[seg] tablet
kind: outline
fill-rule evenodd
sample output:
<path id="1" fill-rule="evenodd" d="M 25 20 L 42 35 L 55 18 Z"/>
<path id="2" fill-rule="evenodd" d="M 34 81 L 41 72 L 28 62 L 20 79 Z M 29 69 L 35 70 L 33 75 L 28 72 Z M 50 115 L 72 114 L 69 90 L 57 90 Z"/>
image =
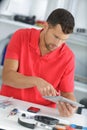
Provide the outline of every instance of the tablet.
<path id="1" fill-rule="evenodd" d="M 45 97 L 45 99 L 53 102 L 56 103 L 59 101 L 68 103 L 72 105 L 72 106 L 83 107 L 84 107 L 84 105 L 77 102 L 71 100 L 62 96 L 43 96 L 44 99 Z"/>

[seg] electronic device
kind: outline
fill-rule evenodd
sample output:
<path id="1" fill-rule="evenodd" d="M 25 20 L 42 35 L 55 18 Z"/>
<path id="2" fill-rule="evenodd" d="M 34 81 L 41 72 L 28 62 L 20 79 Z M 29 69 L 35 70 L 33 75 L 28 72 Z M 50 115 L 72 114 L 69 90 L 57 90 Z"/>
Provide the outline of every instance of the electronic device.
<path id="1" fill-rule="evenodd" d="M 83 107 L 84 107 L 84 105 L 77 102 L 71 100 L 62 96 L 43 96 L 44 99 L 45 97 L 45 99 L 53 102 L 56 103 L 59 101 L 71 104 L 72 106 Z"/>
<path id="2" fill-rule="evenodd" d="M 29 112 L 36 113 L 40 111 L 40 108 L 34 107 L 30 106 L 32 107 L 30 107 L 26 110 Z"/>
<path id="3" fill-rule="evenodd" d="M 35 20 L 36 16 L 30 16 L 18 15 L 14 15 L 14 19 L 15 21 L 19 21 L 25 23 L 33 25 L 35 24 Z"/>
<path id="4" fill-rule="evenodd" d="M 31 123 L 24 121 L 21 120 L 21 118 L 18 118 L 18 123 L 23 126 L 29 128 L 34 129 L 36 127 L 36 123 Z"/>
<path id="5" fill-rule="evenodd" d="M 37 121 L 41 122 L 48 125 L 54 125 L 58 123 L 60 121 L 57 119 L 52 117 L 40 115 L 35 115 L 34 119 Z"/>

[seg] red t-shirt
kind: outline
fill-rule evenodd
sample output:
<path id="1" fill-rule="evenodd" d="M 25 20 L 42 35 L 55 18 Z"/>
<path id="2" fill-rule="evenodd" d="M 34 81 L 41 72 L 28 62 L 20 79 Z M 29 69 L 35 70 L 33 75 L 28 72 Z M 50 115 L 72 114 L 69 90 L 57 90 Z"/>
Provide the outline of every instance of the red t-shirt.
<path id="1" fill-rule="evenodd" d="M 53 85 L 56 90 L 59 91 L 68 92 L 72 92 L 74 88 L 74 55 L 67 45 L 64 43 L 58 48 L 52 52 L 49 53 L 43 56 L 41 56 L 38 44 L 39 42 L 40 30 L 32 29 L 21 29 L 16 32 L 15 33 L 11 39 L 10 43 L 8 45 L 6 54 L 5 58 L 8 59 L 13 59 L 18 60 L 19 64 L 19 67 L 18 72 L 26 76 L 36 76 L 40 77 L 44 79 Z M 53 107 L 55 104 L 42 98 L 42 96 L 38 90 L 36 86 L 35 86 L 31 88 L 22 89 L 18 89 L 4 84 L 2 86 L 1 93 L 2 95 L 9 96 L 26 101 Z"/>

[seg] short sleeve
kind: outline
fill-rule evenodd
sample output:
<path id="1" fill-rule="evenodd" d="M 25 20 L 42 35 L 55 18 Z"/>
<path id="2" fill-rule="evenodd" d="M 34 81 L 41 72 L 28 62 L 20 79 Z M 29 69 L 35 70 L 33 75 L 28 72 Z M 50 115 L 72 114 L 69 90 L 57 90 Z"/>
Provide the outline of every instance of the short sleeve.
<path id="1" fill-rule="evenodd" d="M 21 30 L 19 30 L 15 32 L 11 38 L 10 42 L 8 44 L 6 52 L 5 59 L 7 58 L 14 59 L 19 59 L 20 53 L 21 39 Z"/>
<path id="2" fill-rule="evenodd" d="M 65 92 L 73 92 L 74 90 L 74 80 L 75 66 L 75 57 L 73 53 L 73 56 L 69 58 L 68 62 L 67 63 L 66 68 L 63 75 L 61 79 L 60 86 L 59 84 L 60 88 L 60 91 Z"/>

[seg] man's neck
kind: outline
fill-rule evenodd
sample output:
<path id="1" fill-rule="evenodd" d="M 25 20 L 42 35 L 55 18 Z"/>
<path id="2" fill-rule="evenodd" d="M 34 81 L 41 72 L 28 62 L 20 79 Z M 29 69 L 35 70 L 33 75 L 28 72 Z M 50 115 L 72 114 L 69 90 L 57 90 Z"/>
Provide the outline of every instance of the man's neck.
<path id="1" fill-rule="evenodd" d="M 40 52 L 42 56 L 50 52 L 46 47 L 45 45 L 44 38 L 44 31 L 42 31 L 40 35 L 40 39 L 39 46 Z"/>

